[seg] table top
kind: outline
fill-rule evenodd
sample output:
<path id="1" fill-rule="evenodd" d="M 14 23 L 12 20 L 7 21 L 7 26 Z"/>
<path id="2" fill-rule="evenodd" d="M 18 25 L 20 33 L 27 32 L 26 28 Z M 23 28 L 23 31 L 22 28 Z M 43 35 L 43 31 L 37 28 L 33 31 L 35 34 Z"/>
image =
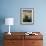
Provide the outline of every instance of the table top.
<path id="1" fill-rule="evenodd" d="M 11 35 L 9 35 L 6 31 L 4 34 L 4 38 L 7 39 L 30 39 L 28 40 L 33 39 L 43 39 L 43 35 L 39 32 L 31 32 L 33 33 L 28 35 L 24 33 L 28 33 L 26 32 L 11 32 Z M 37 34 L 39 35 L 35 35 L 35 33 Z"/>

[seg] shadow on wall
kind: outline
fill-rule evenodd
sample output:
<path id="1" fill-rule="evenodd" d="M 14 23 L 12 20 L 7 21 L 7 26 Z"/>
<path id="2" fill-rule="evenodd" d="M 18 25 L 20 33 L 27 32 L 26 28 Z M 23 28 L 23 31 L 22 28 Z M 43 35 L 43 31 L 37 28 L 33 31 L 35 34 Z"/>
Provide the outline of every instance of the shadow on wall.
<path id="1" fill-rule="evenodd" d="M 5 23 L 5 17 L 4 16 L 0 16 L 0 34 L 2 31 L 1 32 L 2 25 L 6 24 Z"/>
<path id="2" fill-rule="evenodd" d="M 2 26 L 5 22 L 5 17 L 4 16 L 0 16 L 0 46 L 3 46 L 3 35 L 2 30 Z"/>

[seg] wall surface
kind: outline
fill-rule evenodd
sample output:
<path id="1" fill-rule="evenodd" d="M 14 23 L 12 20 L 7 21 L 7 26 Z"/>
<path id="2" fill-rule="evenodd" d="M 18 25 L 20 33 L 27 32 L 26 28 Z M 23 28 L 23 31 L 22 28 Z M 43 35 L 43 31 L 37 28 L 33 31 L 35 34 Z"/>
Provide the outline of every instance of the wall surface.
<path id="1" fill-rule="evenodd" d="M 46 0 L 0 0 L 0 19 L 2 20 L 3 19 L 4 21 L 4 18 L 9 17 L 13 17 L 15 20 L 15 22 L 13 26 L 11 26 L 11 32 L 28 32 L 26 31 L 31 32 L 38 32 L 36 31 L 41 32 L 42 32 L 44 36 L 45 36 L 46 36 Z M 32 25 L 24 25 L 20 24 L 20 8 L 34 8 L 34 24 Z M 8 32 L 8 26 L 3 23 L 1 23 L 0 26 L 0 30 L 1 34 L 3 32 Z M 46 42 L 44 41 L 44 46 L 45 46 Z M 46 37 L 43 39 L 45 39 L 46 40 L 45 38 L 46 38 Z"/>
<path id="2" fill-rule="evenodd" d="M 3 17 L 1 18 L 6 17 L 4 18 L 9 17 L 13 17 L 15 20 L 14 26 L 11 27 L 11 31 L 31 31 L 29 32 L 34 31 L 39 31 L 43 32 L 46 31 L 46 5 L 45 7 L 46 3 L 46 0 L 18 0 L 20 1 L 16 0 L 1 0 L 1 10 L 0 8 L 1 11 L 0 18 Z M 32 25 L 24 25 L 20 24 L 20 8 L 34 8 L 34 24 Z M 8 29 L 7 25 L 4 24 L 0 27 L 2 27 L 1 31 L 2 29 L 2 32 L 8 31 Z"/>

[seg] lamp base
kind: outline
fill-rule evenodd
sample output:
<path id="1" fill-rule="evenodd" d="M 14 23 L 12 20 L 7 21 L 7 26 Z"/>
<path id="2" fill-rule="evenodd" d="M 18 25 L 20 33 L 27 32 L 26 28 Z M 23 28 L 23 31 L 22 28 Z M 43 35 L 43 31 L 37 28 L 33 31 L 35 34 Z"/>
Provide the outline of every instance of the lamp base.
<path id="1" fill-rule="evenodd" d="M 9 35 L 12 35 L 10 34 L 12 33 L 8 32 Z"/>

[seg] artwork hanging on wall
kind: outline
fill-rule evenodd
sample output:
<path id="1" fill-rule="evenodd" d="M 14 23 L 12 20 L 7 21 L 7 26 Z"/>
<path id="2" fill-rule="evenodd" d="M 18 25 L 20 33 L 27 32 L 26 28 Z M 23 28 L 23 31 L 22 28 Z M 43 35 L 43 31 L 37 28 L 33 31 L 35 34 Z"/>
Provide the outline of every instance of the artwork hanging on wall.
<path id="1" fill-rule="evenodd" d="M 34 8 L 20 8 L 20 23 L 23 24 L 33 24 L 34 22 Z"/>

